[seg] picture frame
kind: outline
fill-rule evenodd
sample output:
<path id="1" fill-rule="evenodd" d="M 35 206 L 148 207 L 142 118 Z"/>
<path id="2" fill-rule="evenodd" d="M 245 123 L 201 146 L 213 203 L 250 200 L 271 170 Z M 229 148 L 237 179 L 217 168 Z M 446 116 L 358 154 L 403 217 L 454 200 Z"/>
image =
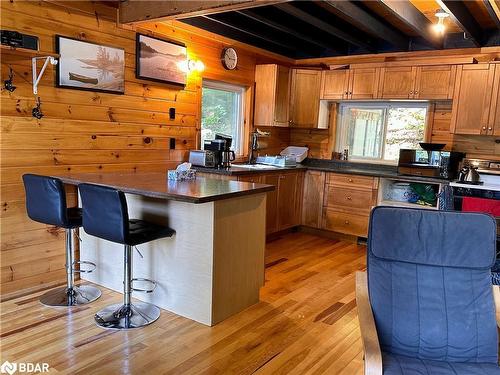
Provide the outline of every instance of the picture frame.
<path id="1" fill-rule="evenodd" d="M 136 33 L 136 78 L 146 80 L 185 87 L 187 80 L 187 71 L 183 71 L 180 66 L 182 62 L 187 62 L 187 48 L 184 43 L 177 42 L 158 38 L 143 34 Z"/>
<path id="2" fill-rule="evenodd" d="M 58 63 L 56 70 L 56 87 L 116 94 L 124 94 L 125 90 L 125 53 L 124 49 L 81 40 L 60 35 L 56 35 L 56 50 L 60 57 Z"/>

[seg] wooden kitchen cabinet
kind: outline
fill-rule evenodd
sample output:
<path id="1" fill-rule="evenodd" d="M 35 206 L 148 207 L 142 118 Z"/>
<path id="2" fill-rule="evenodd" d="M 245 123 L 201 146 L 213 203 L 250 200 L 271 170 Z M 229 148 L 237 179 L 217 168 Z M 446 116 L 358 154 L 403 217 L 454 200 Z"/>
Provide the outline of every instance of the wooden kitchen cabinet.
<path id="1" fill-rule="evenodd" d="M 326 173 L 321 171 L 313 171 L 309 170 L 305 172 L 303 188 L 302 211 L 302 225 L 317 228 L 321 228 L 322 215 L 323 197 L 325 182 L 325 177 Z"/>
<path id="2" fill-rule="evenodd" d="M 272 192 L 267 193 L 266 233 L 269 234 L 282 230 L 288 229 L 301 224 L 301 212 L 303 184 L 303 172 L 286 171 L 282 173 L 271 173 L 263 175 L 260 181 L 265 184 L 273 185 L 277 188 Z"/>
<path id="3" fill-rule="evenodd" d="M 468 65 L 459 65 L 457 69 L 456 82 L 454 91 L 452 113 L 451 128 L 451 132 L 457 134 L 484 135 L 494 135 L 494 130 L 490 115 L 492 109 L 496 112 L 496 103 L 492 106 L 492 100 L 494 84 L 495 64 L 472 64 Z"/>
<path id="4" fill-rule="evenodd" d="M 335 173 L 327 173 L 324 188 L 324 194 L 322 216 L 322 228 L 341 233 L 363 237 L 367 236 L 369 217 L 372 207 L 376 205 L 379 179 L 375 177 Z"/>
<path id="5" fill-rule="evenodd" d="M 262 183 L 275 186 L 275 190 L 267 193 L 266 204 L 266 234 L 277 232 L 279 230 L 278 223 L 278 198 L 279 180 L 280 174 L 270 174 L 268 175 L 264 175 L 261 179 Z"/>
<path id="6" fill-rule="evenodd" d="M 294 127 L 303 128 L 316 128 L 318 124 L 319 107 L 321 84 L 321 76 L 322 72 L 319 70 L 297 69 L 292 69 L 291 78 L 290 111 L 290 125 Z"/>
<path id="7" fill-rule="evenodd" d="M 290 94 L 290 68 L 275 64 L 256 65 L 255 78 L 255 92 L 254 123 L 255 126 L 273 126 L 288 127 L 290 119 L 289 116 Z"/>
<path id="8" fill-rule="evenodd" d="M 490 108 L 489 115 L 488 128 L 491 134 L 496 136 L 500 136 L 500 64 L 495 64 L 494 82 L 493 86 L 493 90 Z"/>
<path id="9" fill-rule="evenodd" d="M 321 99 L 336 100 L 343 100 L 348 99 L 349 79 L 349 69 L 339 69 L 337 70 L 330 70 L 322 72 L 321 81 Z"/>
<path id="10" fill-rule="evenodd" d="M 336 100 L 363 99 L 376 99 L 378 91 L 380 68 L 354 68 L 352 69 L 344 69 L 325 71 L 322 72 L 321 92 L 321 99 Z"/>
<path id="11" fill-rule="evenodd" d="M 412 97 L 413 93 L 417 67 L 407 66 L 409 67 L 386 67 L 381 70 L 379 93 L 378 97 L 385 99 L 408 99 Z"/>
<path id="12" fill-rule="evenodd" d="M 443 66 L 422 66 L 417 68 L 416 73 L 413 98 L 416 99 L 452 99 L 456 75 L 456 65 L 445 65 Z"/>

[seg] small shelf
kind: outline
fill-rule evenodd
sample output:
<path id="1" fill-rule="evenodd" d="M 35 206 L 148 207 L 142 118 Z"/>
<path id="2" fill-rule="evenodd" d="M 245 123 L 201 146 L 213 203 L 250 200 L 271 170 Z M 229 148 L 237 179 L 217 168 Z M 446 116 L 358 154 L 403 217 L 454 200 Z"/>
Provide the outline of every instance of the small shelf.
<path id="1" fill-rule="evenodd" d="M 1 47 L 0 51 L 2 60 L 6 59 L 10 61 L 30 59 L 34 57 L 45 57 L 49 56 L 57 58 L 61 55 L 60 54 L 41 51 L 39 51 L 23 48 L 16 48 L 9 46 L 4 45 L 0 45 Z"/>
<path id="2" fill-rule="evenodd" d="M 427 206 L 414 203 L 399 201 L 387 200 L 383 200 L 378 203 L 378 205 L 385 206 L 405 207 L 416 208 L 427 209 L 432 210 L 436 210 L 439 208 L 432 206 Z"/>

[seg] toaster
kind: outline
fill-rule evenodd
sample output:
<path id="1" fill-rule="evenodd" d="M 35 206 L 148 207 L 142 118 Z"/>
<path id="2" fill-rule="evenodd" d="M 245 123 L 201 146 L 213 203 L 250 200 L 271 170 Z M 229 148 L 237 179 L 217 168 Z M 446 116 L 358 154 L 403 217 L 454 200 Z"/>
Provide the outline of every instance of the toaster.
<path id="1" fill-rule="evenodd" d="M 199 166 L 213 168 L 215 167 L 215 154 L 213 151 L 207 150 L 191 150 L 189 153 L 189 163 L 190 163 L 195 166 Z"/>

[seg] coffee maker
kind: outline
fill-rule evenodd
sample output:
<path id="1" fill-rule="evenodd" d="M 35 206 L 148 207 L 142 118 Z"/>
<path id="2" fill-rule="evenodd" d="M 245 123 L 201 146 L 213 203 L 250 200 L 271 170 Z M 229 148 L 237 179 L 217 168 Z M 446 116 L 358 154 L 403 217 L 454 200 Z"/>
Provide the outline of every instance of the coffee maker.
<path id="1" fill-rule="evenodd" d="M 228 169 L 231 165 L 231 161 L 235 161 L 235 155 L 234 151 L 230 150 L 232 143 L 232 137 L 222 134 L 217 133 L 214 140 L 204 140 L 204 150 L 211 150 L 214 154 L 215 168 L 220 169 Z"/>

